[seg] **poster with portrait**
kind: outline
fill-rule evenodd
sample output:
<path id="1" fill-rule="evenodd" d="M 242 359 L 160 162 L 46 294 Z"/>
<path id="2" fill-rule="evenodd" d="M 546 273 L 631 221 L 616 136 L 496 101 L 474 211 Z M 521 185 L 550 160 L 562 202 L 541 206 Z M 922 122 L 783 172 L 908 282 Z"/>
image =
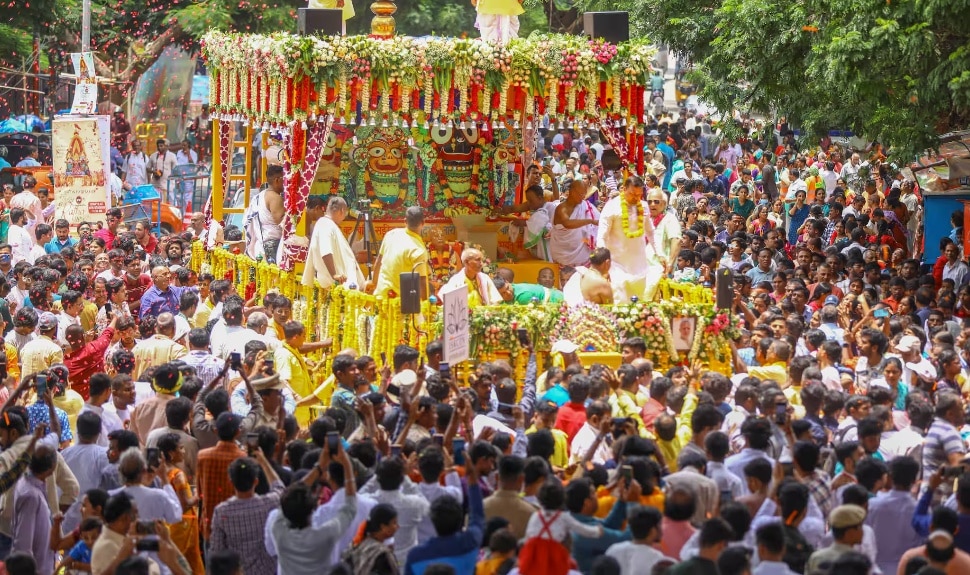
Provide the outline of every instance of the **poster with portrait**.
<path id="1" fill-rule="evenodd" d="M 674 344 L 676 351 L 689 351 L 692 347 L 696 324 L 696 318 L 692 317 L 676 317 L 672 319 L 672 331 Z"/>
<path id="2" fill-rule="evenodd" d="M 109 187 L 110 148 L 109 144 L 110 120 L 108 116 L 61 116 L 54 119 L 52 129 L 53 176 L 55 212 L 56 219 L 65 219 L 74 227 L 83 222 L 105 221 L 107 209 L 111 206 Z"/>

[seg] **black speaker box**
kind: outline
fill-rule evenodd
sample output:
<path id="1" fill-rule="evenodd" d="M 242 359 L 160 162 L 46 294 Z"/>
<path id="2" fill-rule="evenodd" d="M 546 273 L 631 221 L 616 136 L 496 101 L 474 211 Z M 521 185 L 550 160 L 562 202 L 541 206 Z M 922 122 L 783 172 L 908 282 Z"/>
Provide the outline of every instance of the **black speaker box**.
<path id="1" fill-rule="evenodd" d="M 717 309 L 729 309 L 733 306 L 734 294 L 733 284 L 734 282 L 734 275 L 732 270 L 728 268 L 721 268 L 716 271 L 715 280 L 716 304 Z"/>
<path id="2" fill-rule="evenodd" d="M 343 17 L 343 11 L 340 9 L 320 9 L 298 8 L 298 33 L 301 35 L 312 35 L 316 34 L 329 35 L 345 35 L 345 27 Z"/>
<path id="3" fill-rule="evenodd" d="M 400 273 L 400 285 L 401 291 L 400 295 L 401 301 L 401 311 L 403 315 L 414 314 L 419 314 L 421 310 L 422 293 L 424 289 L 422 285 L 424 282 L 419 273 Z"/>
<path id="4" fill-rule="evenodd" d="M 629 41 L 629 19 L 628 12 L 617 11 L 609 12 L 585 12 L 583 16 L 584 33 L 594 39 L 602 38 L 613 44 Z"/>

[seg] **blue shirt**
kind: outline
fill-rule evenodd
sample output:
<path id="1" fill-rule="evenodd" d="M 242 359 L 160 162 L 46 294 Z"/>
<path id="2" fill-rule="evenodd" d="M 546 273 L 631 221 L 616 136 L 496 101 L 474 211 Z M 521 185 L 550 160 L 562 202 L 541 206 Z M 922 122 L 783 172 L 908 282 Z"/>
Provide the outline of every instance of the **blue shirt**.
<path id="1" fill-rule="evenodd" d="M 64 243 L 59 240 L 55 237 L 44 246 L 45 252 L 49 254 L 58 253 L 63 249 L 77 245 L 78 240 L 69 236 Z"/>
<path id="2" fill-rule="evenodd" d="M 552 387 L 541 397 L 540 401 L 549 401 L 554 403 L 560 407 L 569 401 L 569 397 L 568 392 L 562 385 L 558 383 Z"/>
<path id="3" fill-rule="evenodd" d="M 49 413 L 49 409 L 47 405 L 41 402 L 37 402 L 26 408 L 28 418 L 29 432 L 32 433 L 40 423 L 50 425 Z M 55 407 L 54 410 L 59 422 L 61 428 L 60 437 L 60 442 L 69 442 L 73 440 L 73 434 L 71 430 L 67 414 L 64 410 Z"/>
<path id="4" fill-rule="evenodd" d="M 29 156 L 25 158 L 18 162 L 17 167 L 25 168 L 26 167 L 40 167 L 41 163 L 37 160 Z"/>
<path id="5" fill-rule="evenodd" d="M 935 492 L 923 488 L 921 496 L 912 513 L 911 527 L 920 538 L 929 536 L 932 517 L 931 509 Z M 966 552 L 970 547 L 970 515 L 961 513 L 958 516 L 958 529 L 954 537 L 955 547 Z M 949 507 L 949 501 L 944 505 Z M 903 516 L 900 513 L 897 517 Z"/>
<path id="6" fill-rule="evenodd" d="M 572 513 L 573 517 L 579 522 L 589 525 L 601 525 L 604 533 L 598 538 L 590 538 L 572 534 L 572 554 L 578 566 L 578 570 L 584 573 L 589 573 L 592 568 L 592 563 L 596 557 L 605 553 L 608 548 L 614 544 L 631 540 L 631 534 L 629 529 L 622 529 L 627 516 L 627 503 L 619 499 L 614 505 L 609 515 L 603 519 Z"/>
<path id="7" fill-rule="evenodd" d="M 77 562 L 90 564 L 92 551 L 91 550 L 84 541 L 80 541 L 72 547 L 68 554 L 70 558 Z"/>
<path id="8" fill-rule="evenodd" d="M 147 316 L 151 316 L 156 317 L 161 314 L 167 312 L 176 315 L 179 313 L 179 303 L 182 293 L 187 290 L 192 291 L 196 290 L 197 288 L 170 286 L 163 292 L 153 285 L 145 293 L 142 297 L 139 312 L 139 319 L 143 319 Z"/>
<path id="9" fill-rule="evenodd" d="M 877 542 L 876 562 L 884 574 L 891 574 L 893 569 L 897 568 L 901 557 L 908 549 L 919 546 L 924 542 L 923 537 L 911 525 L 902 525 L 900 518 L 913 517 L 916 507 L 916 499 L 907 491 L 892 490 L 878 494 L 869 500 L 866 524 L 872 528 Z"/>
<path id="10" fill-rule="evenodd" d="M 433 537 L 423 544 L 413 548 L 408 554 L 404 569 L 404 575 L 422 575 L 431 564 L 444 564 L 452 566 L 458 574 L 470 574 L 475 572 L 478 555 L 484 534 L 485 520 L 482 494 L 478 483 L 469 484 L 467 491 L 469 500 L 470 512 L 468 527 L 463 531 L 444 537 Z"/>

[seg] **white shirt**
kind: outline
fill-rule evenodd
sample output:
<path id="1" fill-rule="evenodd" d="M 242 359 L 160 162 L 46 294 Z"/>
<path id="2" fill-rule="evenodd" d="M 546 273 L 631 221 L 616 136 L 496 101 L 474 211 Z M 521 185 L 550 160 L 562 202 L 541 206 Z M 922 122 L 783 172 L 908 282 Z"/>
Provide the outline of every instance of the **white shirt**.
<path id="1" fill-rule="evenodd" d="M 970 272 L 970 267 L 965 263 L 959 260 L 955 264 L 951 265 L 949 261 L 946 262 L 943 269 L 943 280 L 950 279 L 954 281 L 956 288 L 959 288 L 968 281 Z"/>
<path id="2" fill-rule="evenodd" d="M 530 517 L 526 530 L 525 540 L 539 536 L 541 532 L 544 538 L 548 538 L 560 542 L 564 542 L 568 534 L 590 538 L 599 538 L 602 534 L 602 526 L 598 524 L 585 524 L 573 517 L 571 513 L 565 510 L 560 511 L 558 517 L 552 520 L 557 512 L 540 509 Z M 543 519 L 546 523 L 548 528 L 548 536 L 543 530 Z"/>
<path id="3" fill-rule="evenodd" d="M 582 426 L 573 439 L 570 447 L 571 461 L 576 462 L 580 460 L 585 455 L 596 440 L 599 432 L 587 422 Z M 612 458 L 612 453 L 606 441 L 601 441 L 590 461 L 595 464 L 604 464 Z"/>
<path id="4" fill-rule="evenodd" d="M 837 391 L 842 391 L 841 382 L 841 377 L 837 368 L 833 366 L 829 366 L 821 369 L 822 379 L 823 384 L 829 389 Z"/>
<path id="5" fill-rule="evenodd" d="M 632 541 L 626 541 L 610 546 L 605 553 L 619 562 L 621 570 L 619 575 L 636 575 L 644 573 L 648 574 L 652 572 L 653 566 L 664 559 L 674 560 L 665 557 L 661 552 L 650 546 L 636 543 Z"/>
<path id="6" fill-rule="evenodd" d="M 137 154 L 133 152 L 126 157 L 123 166 L 123 171 L 125 175 L 125 181 L 132 186 L 136 186 L 143 185 L 148 183 L 147 169 L 148 157 L 142 152 Z"/>
<path id="7" fill-rule="evenodd" d="M 80 326 L 80 320 L 78 316 L 73 317 L 63 312 L 57 315 L 58 323 L 57 340 L 60 342 L 65 342 L 66 340 L 65 336 L 66 330 L 69 326 L 74 325 Z"/>
<path id="8" fill-rule="evenodd" d="M 789 568 L 787 564 L 783 562 L 767 561 L 762 561 L 752 570 L 752 575 L 798 575 Z"/>
<path id="9" fill-rule="evenodd" d="M 15 195 L 10 202 L 10 208 L 22 208 L 27 213 L 27 229 L 30 233 L 28 237 L 31 237 L 35 226 L 39 223 L 43 223 L 43 208 L 40 199 L 34 194 L 32 190 L 25 190 L 20 193 Z"/>
<path id="10" fill-rule="evenodd" d="M 194 164 L 198 163 L 198 155 L 195 151 L 190 149 L 188 155 L 180 148 L 176 153 L 176 164 L 179 165 Z"/>
<path id="11" fill-rule="evenodd" d="M 305 266 L 302 280 L 304 285 L 312 285 L 314 279 L 324 288 L 330 287 L 334 282 L 323 260 L 328 254 L 332 257 L 334 269 L 338 275 L 346 276 L 348 283 L 353 283 L 362 289 L 364 282 L 364 276 L 356 260 L 354 252 L 340 228 L 329 216 L 322 216 L 314 225 L 311 236 L 308 255 Z"/>
<path id="12" fill-rule="evenodd" d="M 89 490 L 98 488 L 103 470 L 109 465 L 106 448 L 95 444 L 75 444 L 65 449 L 61 454 L 68 467 L 74 475 L 78 482 L 81 495 Z M 71 507 L 65 515 L 64 530 L 69 532 L 79 525 L 81 517 L 80 512 L 80 498 Z"/>
<path id="13" fill-rule="evenodd" d="M 147 521 L 162 520 L 168 523 L 179 523 L 182 519 L 182 507 L 179 499 L 171 485 L 167 483 L 163 488 L 159 489 L 137 485 L 127 486 L 109 491 L 109 495 L 114 495 L 123 491 L 131 497 L 137 507 L 139 519 Z"/>
<path id="14" fill-rule="evenodd" d="M 445 485 L 443 486 L 437 483 L 422 483 L 417 486 L 418 491 L 422 494 L 429 504 L 442 497 L 450 497 L 460 503 L 463 501 L 463 493 L 461 484 L 461 480 L 457 472 L 451 472 L 445 476 Z M 432 537 L 437 535 L 429 516 L 424 519 L 418 526 L 418 544 L 422 544 L 428 541 Z"/>
<path id="15" fill-rule="evenodd" d="M 706 474 L 710 478 L 717 484 L 720 495 L 720 500 L 721 504 L 734 500 L 742 496 L 744 492 L 743 484 L 742 480 L 726 469 L 723 463 L 710 461 L 707 464 Z"/>
<path id="16" fill-rule="evenodd" d="M 34 244 L 31 248 L 28 254 L 27 261 L 32 264 L 34 264 L 38 258 L 43 257 L 46 253 L 45 248 L 41 245 Z"/>
<path id="17" fill-rule="evenodd" d="M 356 514 L 350 525 L 338 541 L 331 556 L 331 565 L 339 562 L 341 553 L 351 546 L 361 524 L 366 521 L 372 508 L 377 505 L 377 501 L 370 496 L 357 494 L 357 501 Z M 311 525 L 316 528 L 322 528 L 325 523 L 337 517 L 346 499 L 345 489 L 341 488 L 335 492 L 329 501 L 316 509 L 312 516 Z M 267 539 L 267 544 L 272 540 Z"/>
<path id="18" fill-rule="evenodd" d="M 430 513 L 430 503 L 421 495 L 406 495 L 399 491 L 388 491 L 380 490 L 376 495 L 376 500 L 380 503 L 386 503 L 392 505 L 398 512 L 398 521 L 399 527 L 394 537 L 394 553 L 400 565 L 405 564 L 408 552 L 417 545 L 417 530 L 420 523 Z"/>
<path id="19" fill-rule="evenodd" d="M 11 224 L 8 229 L 8 244 L 11 246 L 12 256 L 11 264 L 15 265 L 21 261 L 26 261 L 30 262 L 31 249 L 33 245 L 33 241 L 27 230 L 23 227 Z"/>
<path id="20" fill-rule="evenodd" d="M 245 345 L 249 342 L 255 340 L 263 341 L 262 336 L 253 330 L 242 326 L 226 326 L 223 332 L 218 339 L 213 338 L 210 340 L 214 356 L 223 360 L 226 359 L 231 352 L 238 352 L 242 355 Z"/>
<path id="21" fill-rule="evenodd" d="M 82 414 L 89 411 L 97 414 L 101 417 L 102 423 L 102 431 L 98 438 L 97 445 L 106 449 L 109 445 L 107 437 L 112 431 L 124 429 L 124 424 L 118 415 L 114 410 L 110 411 L 105 410 L 104 407 L 85 403 L 80 412 Z M 111 405 L 110 402 L 105 405 Z"/>

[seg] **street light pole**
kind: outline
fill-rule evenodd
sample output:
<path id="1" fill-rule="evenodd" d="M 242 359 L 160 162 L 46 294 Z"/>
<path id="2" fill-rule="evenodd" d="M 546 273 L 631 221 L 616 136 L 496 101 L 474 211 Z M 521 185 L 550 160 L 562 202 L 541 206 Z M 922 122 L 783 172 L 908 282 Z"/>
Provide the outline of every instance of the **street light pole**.
<path id="1" fill-rule="evenodd" d="M 91 0 L 83 0 L 82 5 L 82 27 L 81 52 L 90 52 L 91 36 Z"/>

